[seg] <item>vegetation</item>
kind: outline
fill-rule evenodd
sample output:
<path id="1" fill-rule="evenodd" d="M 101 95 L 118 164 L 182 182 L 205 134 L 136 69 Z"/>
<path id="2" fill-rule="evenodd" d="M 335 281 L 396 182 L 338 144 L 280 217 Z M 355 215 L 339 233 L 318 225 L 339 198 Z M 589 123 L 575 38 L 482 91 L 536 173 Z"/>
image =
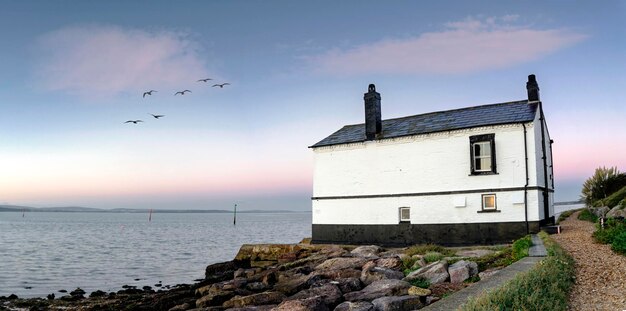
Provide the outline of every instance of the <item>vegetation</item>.
<path id="1" fill-rule="evenodd" d="M 607 197 L 603 200 L 602 201 L 602 205 L 606 206 L 610 208 L 620 205 L 624 208 L 626 201 L 626 186 L 625 186 L 620 189 L 614 192 Z"/>
<path id="2" fill-rule="evenodd" d="M 586 208 L 581 211 L 582 212 L 578 215 L 578 219 L 581 220 L 593 222 L 597 222 L 598 218 L 595 214 L 594 214 L 588 209 Z"/>
<path id="3" fill-rule="evenodd" d="M 420 245 L 415 245 L 407 249 L 405 253 L 406 254 L 410 256 L 415 255 L 424 255 L 427 253 L 432 252 L 436 252 L 441 254 L 445 256 L 453 256 L 455 255 L 455 251 L 438 245 L 430 244 L 424 244 Z"/>
<path id="4" fill-rule="evenodd" d="M 414 286 L 426 289 L 430 287 L 430 282 L 428 279 L 424 278 L 418 278 L 416 279 L 409 282 L 409 283 Z"/>
<path id="5" fill-rule="evenodd" d="M 623 231 L 614 237 L 614 238 L 611 245 L 612 250 L 623 255 L 626 255 L 626 231 Z"/>
<path id="6" fill-rule="evenodd" d="M 526 273 L 522 273 L 498 289 L 483 294 L 471 300 L 463 306 L 462 310 L 566 310 L 568 295 L 574 281 L 574 260 L 567 254 L 545 233 L 541 231 L 540 235 L 548 252 L 548 257 Z"/>
<path id="7" fill-rule="evenodd" d="M 595 170 L 594 175 L 585 181 L 581 193 L 581 197 L 588 206 L 596 206 L 600 203 L 601 204 L 603 199 L 607 198 L 608 196 L 626 186 L 626 174 L 618 171 L 617 167 L 608 168 L 604 167 L 600 167 Z"/>
<path id="8" fill-rule="evenodd" d="M 438 261 L 444 258 L 445 256 L 442 254 L 438 252 L 427 252 L 423 257 L 423 258 L 426 263 L 430 263 Z"/>
<path id="9" fill-rule="evenodd" d="M 559 223 L 564 220 L 566 219 L 574 213 L 578 211 L 581 211 L 585 208 L 581 209 L 569 210 L 561 213 L 557 221 L 557 223 Z"/>

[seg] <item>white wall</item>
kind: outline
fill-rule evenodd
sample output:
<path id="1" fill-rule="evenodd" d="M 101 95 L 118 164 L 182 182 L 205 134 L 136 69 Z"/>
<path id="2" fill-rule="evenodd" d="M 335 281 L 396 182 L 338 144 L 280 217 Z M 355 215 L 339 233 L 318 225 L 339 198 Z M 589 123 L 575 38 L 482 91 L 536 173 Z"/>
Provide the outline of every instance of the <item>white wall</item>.
<path id="1" fill-rule="evenodd" d="M 524 148 L 524 132 L 521 124 L 513 124 L 422 135 L 352 144 L 313 148 L 315 161 L 313 197 L 324 197 L 397 194 L 523 187 L 526 183 Z M 477 213 L 481 208 L 481 193 L 450 195 L 398 197 L 358 199 L 331 199 L 313 200 L 313 224 L 398 224 L 398 207 L 411 206 L 412 223 L 502 222 L 511 221 L 524 221 L 523 191 L 496 192 L 499 213 Z M 469 136 L 495 133 L 497 175 L 471 175 Z M 532 169 L 537 160 L 534 123 L 526 123 L 529 160 L 529 187 L 537 186 L 538 169 Z M 540 217 L 538 191 L 528 191 L 528 221 L 537 221 Z M 455 207 L 453 201 L 465 198 L 466 207 Z"/>

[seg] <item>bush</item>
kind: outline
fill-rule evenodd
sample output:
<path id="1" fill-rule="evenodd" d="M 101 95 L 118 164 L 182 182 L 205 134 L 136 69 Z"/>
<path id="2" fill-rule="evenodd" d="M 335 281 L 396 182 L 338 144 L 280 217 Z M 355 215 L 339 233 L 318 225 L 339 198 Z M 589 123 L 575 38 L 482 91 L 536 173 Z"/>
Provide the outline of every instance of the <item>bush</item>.
<path id="1" fill-rule="evenodd" d="M 581 197 L 588 206 L 593 206 L 600 200 L 605 198 L 614 192 L 621 189 L 622 187 L 626 186 L 626 174 L 619 172 L 616 167 L 609 168 L 601 167 L 595 170 L 594 175 L 584 182 L 581 192 Z"/>
<path id="2" fill-rule="evenodd" d="M 416 245 L 412 246 L 405 251 L 405 254 L 410 255 L 408 256 L 417 255 L 415 254 L 423 255 L 429 252 L 437 252 L 444 255 L 445 256 L 453 256 L 455 253 L 455 251 L 446 248 L 438 245 L 430 244 L 425 244 L 421 245 Z"/>
<path id="3" fill-rule="evenodd" d="M 540 235 L 548 252 L 548 257 L 527 272 L 520 274 L 500 288 L 493 290 L 472 299 L 466 304 L 462 306 L 462 310 L 567 310 L 567 304 L 569 292 L 574 282 L 574 260 L 560 248 L 558 244 L 549 238 L 546 233 L 541 231 Z"/>
<path id="4" fill-rule="evenodd" d="M 532 245 L 532 241 L 530 235 L 528 235 L 524 237 L 515 241 L 512 246 L 512 256 L 514 260 L 515 261 L 528 256 L 528 251 L 529 249 Z"/>
<path id="5" fill-rule="evenodd" d="M 430 282 L 428 279 L 424 278 L 418 278 L 409 282 L 411 285 L 422 288 L 426 289 L 429 288 L 430 284 Z"/>
<path id="6" fill-rule="evenodd" d="M 438 252 L 429 252 L 425 254 L 423 258 L 426 263 L 430 263 L 438 261 L 444 258 L 445 256 L 442 254 Z"/>
<path id="7" fill-rule="evenodd" d="M 604 204 L 602 205 L 612 208 L 623 203 L 625 198 L 626 198 L 626 186 L 625 186 L 620 189 L 619 190 L 614 192 L 601 202 Z"/>
<path id="8" fill-rule="evenodd" d="M 626 223 L 622 221 L 614 219 L 608 219 L 605 224 L 604 229 L 597 225 L 597 230 L 593 234 L 594 239 L 599 243 L 608 244 L 612 244 L 616 237 L 621 234 L 626 232 Z"/>
<path id="9" fill-rule="evenodd" d="M 578 219 L 581 220 L 593 222 L 597 222 L 598 218 L 595 214 L 593 214 L 590 210 L 586 208 L 587 209 L 583 209 L 578 216 Z"/>
<path id="10" fill-rule="evenodd" d="M 621 254 L 626 255 L 626 231 L 624 231 L 615 236 L 611 245 L 612 250 L 616 252 Z"/>

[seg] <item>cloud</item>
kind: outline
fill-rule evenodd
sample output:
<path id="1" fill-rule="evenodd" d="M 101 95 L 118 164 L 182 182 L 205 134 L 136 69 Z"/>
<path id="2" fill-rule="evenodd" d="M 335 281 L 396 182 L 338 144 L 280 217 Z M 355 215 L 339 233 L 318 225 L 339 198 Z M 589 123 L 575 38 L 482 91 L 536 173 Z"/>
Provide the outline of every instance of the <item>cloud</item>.
<path id="1" fill-rule="evenodd" d="M 308 58 L 317 72 L 337 75 L 382 74 L 457 74 L 509 67 L 535 60 L 584 40 L 587 36 L 564 29 L 550 29 L 540 30 L 527 27 L 511 26 L 510 23 L 518 21 L 519 15 L 507 15 L 502 17 L 493 17 L 481 19 L 468 18 L 464 20 L 447 23 L 444 31 L 424 33 L 416 37 L 405 39 L 388 39 L 361 45 L 350 49 L 334 49 L 323 54 Z"/>
<path id="2" fill-rule="evenodd" d="M 36 74 L 40 82 L 46 89 L 90 96 L 115 95 L 126 92 L 141 92 L 146 89 L 172 87 L 207 76 L 205 64 L 200 55 L 197 46 L 182 33 L 164 31 L 152 32 L 134 29 L 125 29 L 113 26 L 86 26 L 63 28 L 46 34 L 40 38 L 38 46 L 40 55 Z"/>

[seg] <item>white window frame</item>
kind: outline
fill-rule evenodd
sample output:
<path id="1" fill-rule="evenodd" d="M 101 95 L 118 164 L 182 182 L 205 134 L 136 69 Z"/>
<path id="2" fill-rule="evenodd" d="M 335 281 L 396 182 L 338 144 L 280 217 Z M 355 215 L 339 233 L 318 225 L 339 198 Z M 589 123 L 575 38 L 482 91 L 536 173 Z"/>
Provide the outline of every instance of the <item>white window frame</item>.
<path id="1" fill-rule="evenodd" d="M 399 221 L 402 223 L 406 222 L 410 222 L 411 221 L 410 216 L 410 207 L 400 207 L 398 211 L 399 211 Z M 403 218 L 403 211 L 408 211 L 408 218 Z"/>
<path id="2" fill-rule="evenodd" d="M 474 169 L 475 172 L 491 172 L 492 170 L 492 162 L 491 158 L 492 158 L 491 146 L 491 142 L 489 141 L 480 141 L 472 144 L 473 153 Z M 487 155 L 476 155 L 476 147 L 479 146 L 482 150 L 482 148 L 489 149 L 489 151 Z M 482 168 L 478 169 L 476 163 L 478 162 L 482 163 L 483 158 L 484 159 L 488 159 L 488 168 Z"/>
<path id="3" fill-rule="evenodd" d="M 497 203 L 496 194 L 483 194 L 481 197 L 481 206 L 483 211 L 496 211 L 497 209 Z M 487 197 L 492 197 L 493 199 L 493 207 L 486 207 L 486 198 L 489 198 Z"/>

